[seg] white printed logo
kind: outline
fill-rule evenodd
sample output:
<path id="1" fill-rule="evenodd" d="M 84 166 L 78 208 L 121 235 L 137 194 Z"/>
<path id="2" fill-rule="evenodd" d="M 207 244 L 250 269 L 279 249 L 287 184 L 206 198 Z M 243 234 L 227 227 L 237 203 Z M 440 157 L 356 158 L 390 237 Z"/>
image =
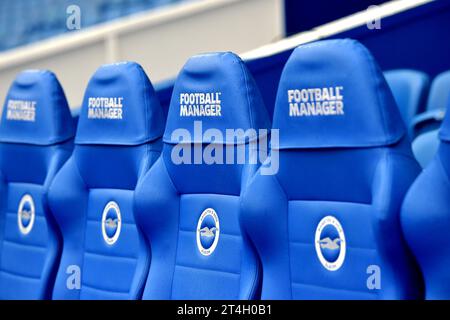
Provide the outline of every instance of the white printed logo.
<path id="1" fill-rule="evenodd" d="M 214 251 L 217 245 L 219 238 L 220 230 L 220 226 L 218 216 L 215 210 L 211 208 L 207 208 L 209 209 L 204 210 L 200 217 L 197 225 L 196 236 L 197 246 L 201 254 L 207 256 L 211 255 Z"/>
<path id="2" fill-rule="evenodd" d="M 319 223 L 316 229 L 315 236 L 315 245 L 316 253 L 322 265 L 329 271 L 335 271 L 339 269 L 344 262 L 346 253 L 346 243 L 344 231 L 339 221 L 334 216 L 325 216 Z"/>
<path id="3" fill-rule="evenodd" d="M 120 209 L 117 203 L 113 201 L 108 202 L 103 211 L 101 226 L 102 226 L 102 234 L 105 242 L 109 245 L 113 245 L 118 239 L 121 231 L 121 227 L 122 223 Z"/>
<path id="4" fill-rule="evenodd" d="M 7 111 L 6 118 L 7 120 L 24 121 L 34 122 L 36 114 L 36 101 L 16 100 L 8 100 L 7 107 Z"/>
<path id="5" fill-rule="evenodd" d="M 322 88 L 300 89 L 302 90 L 296 89 L 288 90 L 287 94 L 289 106 L 289 116 L 293 117 L 302 116 L 321 116 L 344 115 L 343 88 L 342 86 L 337 86 L 335 87 Z"/>
<path id="6" fill-rule="evenodd" d="M 33 227 L 35 219 L 35 207 L 33 199 L 30 194 L 25 194 L 21 199 L 19 205 L 17 214 L 18 222 L 18 226 L 20 231 L 24 236 L 30 233 Z"/>
<path id="7" fill-rule="evenodd" d="M 107 119 L 118 120 L 122 119 L 123 115 L 123 97 L 90 97 L 88 100 L 88 119 Z"/>
<path id="8" fill-rule="evenodd" d="M 221 116 L 221 92 L 213 92 L 209 93 L 180 93 L 180 116 L 183 117 L 195 116 L 199 117 L 200 116 L 217 117 Z"/>

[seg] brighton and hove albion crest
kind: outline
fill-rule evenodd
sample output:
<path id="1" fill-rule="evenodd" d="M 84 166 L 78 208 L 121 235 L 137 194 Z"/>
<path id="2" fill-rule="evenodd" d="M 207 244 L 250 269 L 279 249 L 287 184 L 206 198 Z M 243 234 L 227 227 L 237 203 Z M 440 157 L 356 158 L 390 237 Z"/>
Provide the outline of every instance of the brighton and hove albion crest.
<path id="1" fill-rule="evenodd" d="M 215 210 L 211 208 L 207 208 L 209 209 L 204 210 L 200 217 L 198 221 L 197 227 L 196 234 L 197 245 L 198 249 L 202 255 L 208 256 L 212 254 L 216 248 L 219 239 L 220 229 L 219 219 L 217 214 Z"/>
<path id="2" fill-rule="evenodd" d="M 344 231 L 339 221 L 334 216 L 325 216 L 319 223 L 316 229 L 315 238 L 315 247 L 318 258 L 322 265 L 329 271 L 335 271 L 339 269 L 344 262 L 346 253 L 346 243 Z"/>
<path id="3" fill-rule="evenodd" d="M 109 245 L 113 245 L 118 239 L 121 231 L 121 227 L 122 223 L 120 209 L 117 203 L 113 201 L 108 202 L 103 211 L 101 226 L 102 224 L 102 233 L 104 241 Z"/>
<path id="4" fill-rule="evenodd" d="M 26 235 L 30 233 L 33 227 L 35 219 L 35 205 L 33 199 L 30 194 L 25 194 L 21 199 L 19 205 L 17 215 L 18 221 L 18 225 L 19 229 L 22 234 Z"/>

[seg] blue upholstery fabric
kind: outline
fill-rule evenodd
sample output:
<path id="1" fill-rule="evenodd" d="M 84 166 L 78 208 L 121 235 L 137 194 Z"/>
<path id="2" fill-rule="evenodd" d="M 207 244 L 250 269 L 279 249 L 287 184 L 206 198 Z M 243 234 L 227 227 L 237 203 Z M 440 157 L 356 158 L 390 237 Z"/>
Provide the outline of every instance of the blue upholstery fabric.
<path id="1" fill-rule="evenodd" d="M 450 98 L 450 71 L 446 71 L 436 76 L 432 83 L 428 100 L 427 105 L 427 111 L 438 109 L 446 109 L 448 102 Z"/>
<path id="2" fill-rule="evenodd" d="M 417 116 L 412 120 L 411 127 L 413 138 L 423 133 L 439 128 L 444 118 L 446 110 L 450 102 L 450 71 L 447 71 L 440 74 L 433 80 L 431 85 L 426 108 L 426 111 Z"/>
<path id="3" fill-rule="evenodd" d="M 53 299 L 137 299 L 141 297 L 150 261 L 150 256 L 145 241 L 136 227 L 133 211 L 134 188 L 142 175 L 151 167 L 160 154 L 164 120 L 162 108 L 157 100 L 152 86 L 141 66 L 135 63 L 128 62 L 101 66 L 89 81 L 81 110 L 73 154 L 56 177 L 50 189 L 49 200 L 50 207 L 62 232 L 64 243 L 61 261 L 53 294 Z M 68 276 L 77 276 L 74 267 L 81 271 L 81 285 L 77 288 Z M 67 287 L 69 281 L 73 286 Z"/>
<path id="4" fill-rule="evenodd" d="M 243 195 L 241 223 L 258 251 L 263 267 L 262 299 L 402 299 L 419 297 L 420 278 L 408 252 L 401 232 L 399 214 L 402 198 L 420 169 L 412 155 L 398 109 L 382 74 L 372 57 L 362 45 L 353 40 L 330 40 L 299 46 L 291 55 L 282 73 L 274 114 L 273 128 L 279 129 L 280 140 L 278 147 L 272 137 L 270 162 L 279 157 L 279 172 L 274 175 L 263 175 L 258 171 Z M 305 107 L 304 113 L 291 113 L 289 97 L 295 89 L 322 89 L 322 92 L 305 93 L 298 103 L 299 108 Z M 338 112 L 338 101 L 342 102 L 342 112 Z M 326 106 L 337 108 L 326 110 Z M 336 91 L 340 86 L 340 96 Z"/>
<path id="5" fill-rule="evenodd" d="M 439 130 L 435 130 L 426 132 L 418 136 L 412 143 L 412 150 L 415 157 L 423 169 L 433 160 L 433 159 L 439 147 L 439 136 L 438 134 Z"/>
<path id="6" fill-rule="evenodd" d="M 443 121 L 450 102 L 450 71 L 447 71 L 440 74 L 433 80 L 427 104 L 427 111 L 415 117 L 414 118 L 411 124 L 411 135 L 414 139 L 417 137 L 414 148 L 414 153 L 416 157 L 422 165 L 426 166 L 433 156 L 436 151 L 439 144 L 439 140 L 436 133 L 439 129 Z M 448 126 L 443 126 L 443 134 L 447 135 Z"/>
<path id="7" fill-rule="evenodd" d="M 404 201 L 401 218 L 405 237 L 419 264 L 425 280 L 425 298 L 430 299 L 450 299 L 450 275 L 448 271 L 448 266 L 450 262 L 450 254 L 448 236 L 448 230 L 450 226 L 450 199 L 449 195 L 450 187 L 449 181 L 450 165 L 450 144 L 449 135 L 450 117 L 446 116 L 439 134 L 440 140 L 437 151 L 432 160 L 410 188 Z"/>
<path id="8" fill-rule="evenodd" d="M 249 149 L 257 147 L 251 142 L 258 137 L 252 134 L 236 139 L 223 136 L 227 129 L 269 129 L 270 123 L 267 112 L 252 77 L 241 60 L 233 53 L 215 53 L 196 56 L 188 60 L 177 78 L 173 93 L 165 132 L 162 156 L 148 172 L 136 189 L 136 219 L 151 245 L 152 261 L 144 293 L 145 299 L 249 299 L 258 297 L 260 271 L 257 257 L 239 225 L 239 206 L 240 196 L 258 166 L 247 159 L 239 164 L 204 163 L 206 158 L 202 157 L 202 162 L 190 164 L 188 160 L 181 163 L 174 161 L 173 153 L 181 146 L 190 148 L 189 160 L 195 160 L 198 154 L 209 152 L 211 147 L 223 148 L 223 160 L 228 156 L 236 157 L 239 147 L 245 148 L 246 155 L 250 155 Z M 214 106 L 213 114 L 185 114 L 186 107 L 194 109 L 200 105 L 209 111 Z M 201 122 L 203 130 L 199 135 L 195 133 L 195 121 Z M 203 221 L 214 218 L 214 213 L 218 222 L 203 226 Z M 214 139 L 206 133 L 208 129 L 213 130 L 216 134 Z M 184 132 L 182 140 L 177 133 L 178 128 Z M 190 94 L 193 100 L 187 101 L 186 94 Z M 202 95 L 209 93 L 210 97 Z M 195 100 L 196 93 L 199 100 Z"/>
<path id="9" fill-rule="evenodd" d="M 384 78 L 369 52 L 362 45 L 356 44 L 350 40 L 345 40 L 332 43 L 334 50 L 330 50 L 330 42 L 320 42 L 304 46 L 292 54 L 285 67 L 281 77 L 277 96 L 276 107 L 281 110 L 274 112 L 273 128 L 280 129 L 280 149 L 297 148 L 355 147 L 371 147 L 382 146 L 400 141 L 405 132 L 399 112 L 390 112 L 397 107 Z M 358 108 L 364 102 L 364 112 L 346 112 L 346 108 Z M 339 105 L 345 102 L 343 109 L 339 110 Z M 358 68 L 353 67 L 358 64 Z"/>
<path id="10" fill-rule="evenodd" d="M 424 111 L 425 105 L 430 83 L 429 76 L 425 73 L 416 70 L 408 69 L 398 69 L 394 70 L 391 70 L 384 73 L 387 82 L 393 94 L 400 111 L 402 117 L 406 125 L 409 126 L 410 122 L 414 116 Z"/>
<path id="11" fill-rule="evenodd" d="M 0 299 L 43 299 L 50 298 L 60 254 L 60 236 L 48 206 L 47 196 L 49 187 L 55 175 L 71 154 L 74 132 L 72 121 L 64 93 L 55 75 L 48 71 L 33 70 L 20 73 L 11 86 L 5 101 L 0 130 Z"/>

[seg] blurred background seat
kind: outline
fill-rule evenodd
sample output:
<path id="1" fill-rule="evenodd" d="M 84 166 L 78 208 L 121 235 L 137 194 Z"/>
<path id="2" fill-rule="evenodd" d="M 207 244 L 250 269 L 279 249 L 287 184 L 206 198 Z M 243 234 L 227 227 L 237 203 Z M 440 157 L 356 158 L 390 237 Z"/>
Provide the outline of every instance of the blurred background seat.
<path id="1" fill-rule="evenodd" d="M 386 79 L 391 89 L 400 111 L 402 118 L 407 126 L 415 115 L 424 111 L 425 105 L 430 83 L 429 76 L 425 73 L 417 70 L 407 69 L 398 69 L 396 70 L 389 70 L 384 73 Z"/>
<path id="2" fill-rule="evenodd" d="M 439 142 L 437 132 L 440 127 L 445 115 L 447 107 L 450 102 L 450 71 L 446 71 L 436 76 L 436 77 L 432 82 L 425 112 L 418 115 L 412 119 L 410 126 L 411 135 L 414 140 L 413 143 L 413 151 L 416 158 L 423 167 L 426 166 L 433 157 L 437 149 Z"/>

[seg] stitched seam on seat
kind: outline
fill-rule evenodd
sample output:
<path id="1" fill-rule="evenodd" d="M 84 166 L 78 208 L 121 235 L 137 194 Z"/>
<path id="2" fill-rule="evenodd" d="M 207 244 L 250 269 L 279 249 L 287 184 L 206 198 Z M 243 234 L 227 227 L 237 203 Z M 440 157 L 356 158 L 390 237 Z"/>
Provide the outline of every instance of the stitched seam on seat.
<path id="1" fill-rule="evenodd" d="M 137 284 L 139 290 L 135 293 L 138 295 L 136 298 L 141 300 L 145 289 L 145 286 L 149 272 L 150 268 L 151 250 L 149 242 L 145 235 L 142 231 L 140 227 L 136 223 L 136 227 L 138 235 L 139 241 L 143 241 L 145 246 L 147 246 L 146 254 L 145 255 L 145 259 L 142 263 L 146 265 L 145 271 L 139 278 Z M 150 163 L 150 153 L 152 150 L 149 143 L 147 144 L 146 153 L 146 158 L 141 162 L 145 162 L 145 164 L 141 163 L 141 167 L 139 170 L 139 175 L 137 180 L 135 189 L 133 192 L 133 217 L 135 217 L 135 192 L 137 185 L 141 183 L 142 180 L 147 172 L 155 162 Z M 145 167 L 145 169 L 142 168 Z M 139 261 L 139 259 L 136 260 Z M 131 287 L 130 290 L 131 293 Z"/>
<path id="2" fill-rule="evenodd" d="M 84 250 L 84 255 L 98 256 L 108 258 L 114 259 L 133 260 L 133 261 L 137 260 L 137 257 L 130 256 L 124 255 L 111 255 L 99 252 L 92 251 L 88 250 Z"/>
<path id="3" fill-rule="evenodd" d="M 83 286 L 87 288 L 92 290 L 105 292 L 110 293 L 128 294 L 129 294 L 129 289 L 128 291 L 122 290 L 112 290 L 104 288 L 99 287 L 95 285 L 83 283 Z"/>
<path id="4" fill-rule="evenodd" d="M 163 156 L 161 154 L 161 160 L 165 170 L 167 176 L 168 176 L 170 183 L 171 181 L 172 186 L 176 192 L 178 197 L 178 204 L 179 202 L 178 209 L 178 228 L 176 229 L 179 229 L 181 216 L 181 201 L 179 192 L 175 185 L 175 184 L 166 166 Z M 179 243 L 179 232 L 177 232 L 177 242 L 175 251 L 174 262 L 174 266 L 175 264 L 176 266 Z M 170 291 L 170 296 L 172 300 L 173 298 L 173 294 L 174 274 L 175 270 L 173 270 Z"/>
<path id="5" fill-rule="evenodd" d="M 15 277 L 19 277 L 34 280 L 40 280 L 41 278 L 40 276 L 38 277 L 26 275 L 15 272 L 8 270 L 6 270 L 2 268 L 2 270 L 0 270 L 0 273 L 2 273 Z"/>
<path id="6" fill-rule="evenodd" d="M 236 272 L 220 270 L 212 268 L 206 268 L 194 266 L 190 266 L 186 264 L 177 263 L 175 266 L 178 267 L 192 269 L 210 272 L 221 273 L 231 274 L 233 275 L 240 276 L 240 272 Z"/>
<path id="7" fill-rule="evenodd" d="M 376 295 L 378 294 L 376 291 L 372 290 L 363 291 L 361 290 L 356 290 L 337 288 L 329 287 L 320 285 L 312 284 L 301 282 L 296 282 L 292 281 L 293 285 L 307 286 L 312 287 L 321 288 L 329 290 L 338 291 L 342 291 L 354 293 L 363 293 Z"/>
<path id="8" fill-rule="evenodd" d="M 244 68 L 243 62 L 240 60 L 236 58 L 238 62 L 242 72 L 243 79 L 245 86 L 245 91 L 246 99 L 248 104 L 247 108 L 249 113 L 250 123 L 250 128 L 254 128 L 253 118 L 251 101 L 250 100 L 250 95 L 246 71 Z"/>
<path id="9" fill-rule="evenodd" d="M 291 292 L 291 298 L 293 298 L 292 277 L 291 258 L 291 250 L 289 245 L 288 248 L 288 254 L 289 264 L 288 262 L 289 270 L 289 281 Z M 277 175 L 273 175 L 273 179 L 274 179 L 281 190 L 284 194 L 288 203 L 290 200 L 288 196 L 288 195 L 278 179 Z M 288 241 L 290 240 L 289 231 L 289 222 L 288 224 L 289 216 L 289 206 L 287 202 L 286 215 L 287 213 L 286 222 L 286 228 Z"/>
<path id="10" fill-rule="evenodd" d="M 361 51 L 362 51 L 369 63 L 369 67 L 371 74 L 373 78 L 378 80 L 376 88 L 375 93 L 377 101 L 377 105 L 379 109 L 382 120 L 383 130 L 385 135 L 389 134 L 388 133 L 386 120 L 386 116 L 384 112 L 384 108 L 382 106 L 381 101 L 380 90 L 378 90 L 378 86 L 381 85 L 382 79 L 379 77 L 377 77 L 377 72 L 375 63 L 374 59 L 366 48 L 359 44 L 358 46 Z M 397 138 L 388 136 L 388 140 L 382 142 L 390 144 L 396 141 L 396 140 L 391 141 L 391 140 Z M 402 132 L 404 133 L 400 136 L 402 137 L 406 133 Z"/>
<path id="11" fill-rule="evenodd" d="M 146 93 L 151 89 L 146 85 L 145 84 L 143 92 L 144 104 L 144 109 L 145 117 L 144 121 L 145 129 L 145 135 L 144 139 L 146 140 L 151 136 L 149 130 L 149 126 L 148 122 L 149 122 L 148 116 L 148 112 L 147 108 L 149 108 L 149 102 L 147 98 L 147 94 Z M 140 77 L 141 83 L 146 83 L 143 72 L 144 72 L 141 68 L 141 67 L 136 66 L 137 69 Z"/>
<path id="12" fill-rule="evenodd" d="M 28 243 L 26 244 L 17 242 L 13 240 L 4 239 L 3 241 L 4 243 L 8 243 L 14 245 L 24 247 L 28 247 L 40 249 L 45 250 L 47 249 L 47 246 L 35 244 Z"/>

